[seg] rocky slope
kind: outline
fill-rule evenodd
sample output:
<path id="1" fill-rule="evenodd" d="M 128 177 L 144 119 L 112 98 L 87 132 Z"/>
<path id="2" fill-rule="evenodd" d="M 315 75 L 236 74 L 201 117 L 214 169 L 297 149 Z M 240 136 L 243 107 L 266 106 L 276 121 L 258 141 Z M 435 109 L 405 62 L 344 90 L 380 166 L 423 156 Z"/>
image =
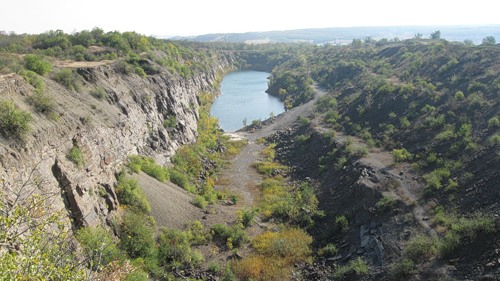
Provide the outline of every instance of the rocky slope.
<path id="1" fill-rule="evenodd" d="M 212 91 L 219 75 L 231 67 L 231 58 L 221 57 L 206 71 L 184 78 L 161 69 L 157 74 L 142 77 L 136 74 L 123 74 L 120 61 L 104 65 L 74 68 L 79 85 L 78 92 L 72 91 L 50 79 L 43 78 L 46 85 L 46 94 L 56 101 L 55 111 L 49 116 L 34 112 L 31 132 L 21 141 L 6 137 L 0 139 L 0 175 L 4 188 L 4 194 L 12 204 L 19 197 L 25 197 L 39 189 L 41 194 L 49 196 L 50 205 L 55 209 L 66 209 L 74 227 L 85 225 L 96 225 L 110 219 L 118 204 L 114 188 L 116 181 L 115 175 L 120 171 L 129 154 L 139 154 L 151 156 L 162 164 L 166 164 L 177 148 L 196 139 L 199 101 L 196 96 L 201 92 Z M 21 76 L 13 74 L 0 77 L 0 98 L 11 100 L 22 110 L 33 111 L 27 100 L 35 91 Z M 78 147 L 83 154 L 84 165 L 77 167 L 67 156 L 71 147 Z M 96 98 L 89 93 L 97 90 L 106 91 L 103 99 Z M 175 126 L 164 126 L 164 120 L 169 118 L 176 121 Z"/>

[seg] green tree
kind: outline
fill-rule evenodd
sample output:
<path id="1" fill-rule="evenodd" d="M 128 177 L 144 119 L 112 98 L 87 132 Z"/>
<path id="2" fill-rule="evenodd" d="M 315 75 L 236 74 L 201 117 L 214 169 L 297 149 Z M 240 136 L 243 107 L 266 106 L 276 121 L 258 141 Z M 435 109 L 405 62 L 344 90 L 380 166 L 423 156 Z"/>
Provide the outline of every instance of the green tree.
<path id="1" fill-rule="evenodd" d="M 491 36 L 489 36 L 485 37 L 482 41 L 482 45 L 494 45 L 496 44 L 496 40 L 495 37 Z"/>
<path id="2" fill-rule="evenodd" d="M 84 269 L 77 260 L 73 250 L 69 230 L 62 211 L 50 210 L 47 195 L 41 195 L 36 192 L 43 188 L 43 181 L 32 177 L 35 173 L 35 168 L 33 168 L 27 179 L 21 179 L 10 182 L 2 181 L 0 197 L 0 244 L 3 248 L 0 252 L 0 274 L 2 280 L 88 280 Z M 9 193 L 9 204 L 4 204 L 8 201 L 2 192 Z"/>
<path id="3" fill-rule="evenodd" d="M 431 34 L 430 39 L 434 40 L 438 40 L 441 39 L 441 32 L 438 30 L 432 33 Z"/>
<path id="4" fill-rule="evenodd" d="M 84 255 L 89 268 L 95 271 L 99 271 L 103 267 L 120 257 L 120 252 L 113 240 L 111 234 L 105 229 L 99 226 L 97 227 L 86 227 L 81 229 L 77 232 L 76 237 L 83 249 Z"/>

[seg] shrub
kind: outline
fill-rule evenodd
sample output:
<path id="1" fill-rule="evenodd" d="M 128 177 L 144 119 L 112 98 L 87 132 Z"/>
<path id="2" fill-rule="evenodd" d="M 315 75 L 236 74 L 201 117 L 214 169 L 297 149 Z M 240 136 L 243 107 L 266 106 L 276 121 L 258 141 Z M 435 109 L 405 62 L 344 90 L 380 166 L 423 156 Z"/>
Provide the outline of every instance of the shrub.
<path id="1" fill-rule="evenodd" d="M 297 119 L 297 120 L 299 123 L 301 127 L 303 127 L 308 126 L 311 122 L 311 120 L 309 118 L 300 116 Z"/>
<path id="2" fill-rule="evenodd" d="M 170 179 L 169 169 L 156 163 L 154 159 L 145 156 L 135 155 L 130 155 L 129 158 L 128 168 L 130 168 L 133 172 L 138 173 L 142 171 L 152 177 L 153 177 L 162 182 L 165 182 Z"/>
<path id="3" fill-rule="evenodd" d="M 146 77 L 147 75 L 143 68 L 139 66 L 135 66 L 137 67 L 134 67 L 134 73 L 142 77 Z"/>
<path id="4" fill-rule="evenodd" d="M 287 167 L 278 163 L 274 162 L 255 162 L 252 166 L 261 174 L 268 176 L 270 176 L 284 172 L 287 170 Z"/>
<path id="5" fill-rule="evenodd" d="M 426 184 L 426 187 L 429 188 L 440 189 L 442 186 L 442 181 L 448 178 L 451 174 L 449 169 L 444 167 L 442 168 L 436 169 L 431 172 L 424 175 L 423 178 Z"/>
<path id="6" fill-rule="evenodd" d="M 437 252 L 437 244 L 436 240 L 427 236 L 419 235 L 412 238 L 407 244 L 404 250 L 404 253 L 406 257 L 416 263 L 424 262 L 429 260 L 434 257 Z"/>
<path id="7" fill-rule="evenodd" d="M 157 256 L 157 250 L 154 235 L 156 227 L 152 218 L 144 214 L 135 212 L 132 210 L 127 210 L 124 215 L 119 230 L 119 234 L 121 242 L 120 245 L 122 249 L 126 251 L 130 258 L 142 258 L 146 260 L 154 261 Z"/>
<path id="8" fill-rule="evenodd" d="M 300 262 L 305 262 L 310 261 L 310 257 L 311 253 L 310 246 L 312 239 L 307 233 L 300 229 L 296 228 L 288 229 L 281 232 L 265 232 L 259 235 L 252 241 L 252 245 L 256 252 L 267 257 L 280 258 L 285 260 L 287 264 L 291 265 Z"/>
<path id="9" fill-rule="evenodd" d="M 52 67 L 50 63 L 41 57 L 37 55 L 31 54 L 27 54 L 24 58 L 25 65 L 27 69 L 35 72 L 40 75 L 44 75 L 48 73 L 52 70 Z"/>
<path id="10" fill-rule="evenodd" d="M 500 134 L 495 134 L 491 135 L 488 139 L 488 144 L 492 145 L 496 145 L 500 144 Z"/>
<path id="11" fill-rule="evenodd" d="M 358 257 L 357 259 L 350 261 L 347 265 L 338 267 L 335 271 L 333 275 L 334 279 L 336 280 L 344 278 L 346 275 L 351 274 L 358 276 L 366 274 L 369 272 L 369 268 L 367 264 L 360 258 L 362 257 Z"/>
<path id="12" fill-rule="evenodd" d="M 102 100 L 106 98 L 107 96 L 107 92 L 102 88 L 100 87 L 90 92 L 91 95 L 97 99 Z"/>
<path id="13" fill-rule="evenodd" d="M 187 175 L 181 172 L 176 169 L 170 169 L 169 171 L 170 181 L 175 184 L 186 190 L 190 192 L 194 192 L 194 188 L 190 183 L 188 178 Z"/>
<path id="14" fill-rule="evenodd" d="M 318 253 L 320 256 L 327 257 L 333 257 L 338 254 L 338 250 L 334 244 L 333 244 L 330 243 L 323 247 L 324 248 L 319 249 Z"/>
<path id="15" fill-rule="evenodd" d="M 131 206 L 136 208 L 142 212 L 148 213 L 150 210 L 150 206 L 147 199 L 143 193 L 137 181 L 133 178 L 127 178 L 121 173 L 118 178 L 118 181 L 116 189 L 117 191 L 117 196 L 120 202 L 120 203 Z"/>
<path id="16" fill-rule="evenodd" d="M 170 128 L 175 129 L 177 126 L 177 121 L 176 117 L 172 115 L 172 116 L 167 117 L 163 122 L 163 126 L 166 128 Z"/>
<path id="17" fill-rule="evenodd" d="M 120 258 L 121 255 L 119 250 L 114 242 L 110 233 L 105 229 L 99 226 L 97 227 L 88 227 L 82 228 L 77 232 L 76 237 L 82 247 L 87 264 L 89 268 L 95 271 L 99 271 L 103 267 L 107 265 L 111 262 Z"/>
<path id="18" fill-rule="evenodd" d="M 5 137 L 10 138 L 23 138 L 31 129 L 29 124 L 32 120 L 31 114 L 23 111 L 15 107 L 14 102 L 6 100 L 0 100 L 0 131 Z"/>
<path id="19" fill-rule="evenodd" d="M 393 208 L 396 203 L 393 197 L 391 196 L 383 196 L 375 205 L 377 211 L 383 212 L 388 211 Z"/>
<path id="20" fill-rule="evenodd" d="M 21 74 L 25 80 L 27 82 L 34 87 L 36 92 L 39 93 L 43 93 L 45 90 L 45 84 L 44 82 L 36 72 L 28 70 L 24 71 L 22 71 Z"/>
<path id="21" fill-rule="evenodd" d="M 192 237 L 189 232 L 185 232 L 178 230 L 174 229 L 162 228 L 158 237 L 158 242 L 159 250 L 158 255 L 159 261 L 161 266 L 173 267 L 177 267 L 179 266 L 184 267 L 188 266 L 192 263 L 193 259 L 193 253 L 191 249 L 190 241 Z"/>
<path id="22" fill-rule="evenodd" d="M 400 148 L 402 149 L 393 149 L 392 153 L 394 158 L 394 161 L 398 162 L 402 162 L 411 160 L 413 158 L 412 154 L 408 152 L 405 148 Z"/>
<path id="23" fill-rule="evenodd" d="M 447 218 L 446 216 L 442 221 L 444 225 L 448 230 L 448 232 L 442 240 L 439 246 L 439 251 L 443 257 L 452 257 L 458 250 L 466 245 L 476 241 L 480 234 L 486 234 L 495 232 L 495 222 L 493 218 L 481 214 L 477 214 L 470 218 L 460 217 L 462 218 L 457 218 L 452 216 Z"/>
<path id="24" fill-rule="evenodd" d="M 221 266 L 218 262 L 214 261 L 211 261 L 208 265 L 208 271 L 214 274 L 219 274 L 222 270 Z"/>
<path id="25" fill-rule="evenodd" d="M 411 259 L 403 258 L 403 259 L 394 263 L 390 268 L 390 274 L 394 279 L 399 280 L 404 279 L 402 278 L 408 277 L 414 274 L 415 267 L 414 263 Z"/>
<path id="26" fill-rule="evenodd" d="M 28 98 L 28 102 L 33 106 L 36 111 L 46 114 L 50 114 L 53 110 L 55 106 L 55 104 L 53 98 L 45 94 L 41 93 L 35 93 Z"/>
<path id="27" fill-rule="evenodd" d="M 341 216 L 336 217 L 335 222 L 335 228 L 336 230 L 341 232 L 342 233 L 346 233 L 349 229 L 349 223 L 347 219 L 344 215 L 339 215 Z"/>
<path id="28" fill-rule="evenodd" d="M 125 281 L 149 281 L 148 274 L 142 270 L 137 269 L 127 275 L 125 279 Z"/>
<path id="29" fill-rule="evenodd" d="M 78 91 L 79 90 L 79 86 L 78 84 L 76 75 L 72 69 L 66 68 L 61 70 L 54 75 L 54 80 L 56 81 L 70 90 L 74 91 Z"/>
<path id="30" fill-rule="evenodd" d="M 193 199 L 192 204 L 202 209 L 205 209 L 207 207 L 208 203 L 206 199 L 203 196 L 199 195 L 195 195 L 195 197 Z"/>
<path id="31" fill-rule="evenodd" d="M 71 161 L 79 168 L 83 167 L 84 163 L 85 165 L 84 156 L 80 148 L 75 144 L 74 144 L 72 148 L 68 151 L 67 156 L 67 158 Z"/>
<path id="32" fill-rule="evenodd" d="M 223 224 L 217 224 L 213 225 L 211 229 L 213 233 L 213 238 L 220 242 L 224 242 L 229 248 L 233 248 L 228 246 L 230 241 L 231 246 L 238 247 L 248 240 L 248 238 L 243 226 L 241 223 L 236 223 L 231 226 L 221 225 Z"/>
<path id="33" fill-rule="evenodd" d="M 496 128 L 500 126 L 500 122 L 499 118 L 495 116 L 495 117 L 490 118 L 488 121 L 488 128 Z"/>
<path id="34" fill-rule="evenodd" d="M 252 208 L 253 209 L 244 208 L 246 209 L 241 209 L 237 211 L 237 213 L 238 221 L 242 223 L 244 227 L 247 227 L 252 225 L 255 216 L 258 212 L 258 209 Z"/>

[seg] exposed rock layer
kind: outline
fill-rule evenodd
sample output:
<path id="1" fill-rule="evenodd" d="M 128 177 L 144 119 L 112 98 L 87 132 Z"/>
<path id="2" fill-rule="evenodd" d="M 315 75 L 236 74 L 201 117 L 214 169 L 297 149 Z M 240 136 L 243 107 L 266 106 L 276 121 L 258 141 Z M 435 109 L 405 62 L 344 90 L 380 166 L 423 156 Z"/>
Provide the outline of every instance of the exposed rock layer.
<path id="1" fill-rule="evenodd" d="M 5 138 L 0 141 L 0 177 L 6 189 L 3 194 L 12 198 L 21 187 L 27 190 L 41 184 L 42 194 L 61 194 L 50 201 L 53 207 L 57 209 L 66 208 L 74 226 L 95 225 L 110 219 L 118 204 L 114 188 L 116 181 L 116 175 L 121 169 L 128 156 L 132 154 L 149 155 L 162 164 L 167 164 L 177 148 L 196 139 L 199 101 L 198 96 L 201 92 L 213 91 L 219 75 L 231 68 L 232 62 L 226 58 L 221 59 L 207 71 L 184 78 L 162 70 L 159 74 L 142 77 L 135 74 L 123 74 L 120 70 L 119 64 L 75 69 L 80 85 L 78 93 L 70 90 L 45 77 L 46 89 L 45 93 L 53 98 L 57 105 L 52 116 L 34 112 L 31 133 L 22 141 Z M 18 107 L 26 111 L 33 111 L 26 99 L 35 91 L 20 76 L 12 75 L 0 78 L 0 98 L 13 100 Z M 80 168 L 67 158 L 68 151 L 75 145 L 83 152 L 84 165 Z M 106 97 L 101 100 L 90 94 L 98 89 L 106 91 Z M 165 127 L 163 123 L 168 117 L 175 118 L 176 126 Z"/>

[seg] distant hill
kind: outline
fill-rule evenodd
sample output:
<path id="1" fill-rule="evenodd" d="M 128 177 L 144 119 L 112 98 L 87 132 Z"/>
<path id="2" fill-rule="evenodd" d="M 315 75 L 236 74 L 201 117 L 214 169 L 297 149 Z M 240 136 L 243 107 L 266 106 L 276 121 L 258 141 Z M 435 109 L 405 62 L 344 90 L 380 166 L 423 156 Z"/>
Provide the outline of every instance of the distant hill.
<path id="1" fill-rule="evenodd" d="M 184 40 L 189 40 L 201 42 L 238 42 L 255 43 L 278 42 L 310 42 L 316 44 L 323 44 L 327 43 L 340 44 L 346 44 L 350 42 L 354 39 L 364 39 L 368 37 L 378 40 L 383 38 L 392 39 L 396 37 L 400 39 L 407 39 L 415 37 L 416 34 L 422 34 L 422 38 L 429 38 L 431 33 L 437 30 L 440 30 L 442 38 L 451 41 L 459 41 L 470 40 L 477 44 L 481 43 L 483 38 L 487 36 L 493 36 L 500 41 L 500 25 L 478 25 L 476 26 L 403 26 L 381 27 L 356 27 L 334 28 L 300 29 L 296 30 L 258 32 L 236 33 L 222 33 L 201 35 L 193 37 L 175 37 L 171 39 Z"/>

